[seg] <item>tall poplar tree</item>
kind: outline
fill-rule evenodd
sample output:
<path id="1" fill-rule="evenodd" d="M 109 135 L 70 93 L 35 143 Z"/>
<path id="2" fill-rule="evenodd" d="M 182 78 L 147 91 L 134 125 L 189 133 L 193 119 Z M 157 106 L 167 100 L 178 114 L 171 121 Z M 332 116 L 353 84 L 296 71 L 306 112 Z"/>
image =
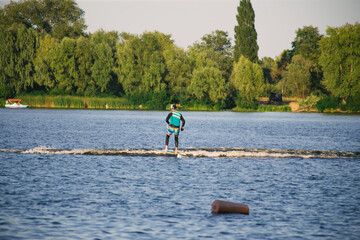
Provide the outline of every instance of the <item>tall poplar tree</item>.
<path id="1" fill-rule="evenodd" d="M 241 56 L 248 58 L 252 62 L 258 62 L 258 50 L 259 48 L 257 42 L 257 33 L 255 29 L 255 14 L 251 4 L 250 0 L 241 0 L 239 5 L 237 9 L 238 13 L 236 17 L 238 24 L 234 29 L 235 31 L 235 40 L 234 57 L 234 61 L 237 62 Z"/>

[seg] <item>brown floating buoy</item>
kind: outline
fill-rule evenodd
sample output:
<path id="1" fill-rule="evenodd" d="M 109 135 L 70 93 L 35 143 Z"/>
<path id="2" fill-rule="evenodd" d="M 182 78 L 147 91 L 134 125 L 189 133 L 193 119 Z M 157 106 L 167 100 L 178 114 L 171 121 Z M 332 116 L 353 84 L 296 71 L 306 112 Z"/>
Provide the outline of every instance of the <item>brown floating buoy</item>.
<path id="1" fill-rule="evenodd" d="M 232 213 L 249 214 L 249 208 L 247 205 L 243 204 L 228 202 L 219 200 L 215 200 L 212 204 L 212 213 L 220 214 L 223 213 Z"/>

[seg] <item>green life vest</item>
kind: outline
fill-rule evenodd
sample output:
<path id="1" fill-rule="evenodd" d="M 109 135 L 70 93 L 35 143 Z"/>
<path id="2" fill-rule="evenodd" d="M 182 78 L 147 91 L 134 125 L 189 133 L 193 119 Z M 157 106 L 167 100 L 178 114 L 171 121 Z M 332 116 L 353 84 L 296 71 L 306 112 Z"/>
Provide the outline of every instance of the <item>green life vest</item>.
<path id="1" fill-rule="evenodd" d="M 180 127 L 180 120 L 182 115 L 178 112 L 177 111 L 173 111 L 172 114 L 172 116 L 170 118 L 170 125 L 173 125 L 177 127 Z"/>

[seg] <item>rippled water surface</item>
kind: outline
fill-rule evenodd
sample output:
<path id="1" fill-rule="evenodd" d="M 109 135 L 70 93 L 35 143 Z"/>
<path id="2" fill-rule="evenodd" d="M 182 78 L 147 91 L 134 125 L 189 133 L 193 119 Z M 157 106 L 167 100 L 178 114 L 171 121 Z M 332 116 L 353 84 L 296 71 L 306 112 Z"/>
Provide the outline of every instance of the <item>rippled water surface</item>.
<path id="1" fill-rule="evenodd" d="M 289 157 L 285 158 L 204 158 L 156 156 L 139 156 L 44 154 L 0 152 L 0 239 L 196 239 L 203 238 L 226 239 L 360 239 L 360 158 L 334 158 L 330 159 Z M 57 149 L 98 149 L 163 148 L 165 137 L 167 112 L 145 111 L 40 110 L 36 109 L 12 110 L 0 109 L 0 149 L 32 149 L 42 147 Z M 187 148 L 245 148 L 321 150 L 360 152 L 360 116 L 312 114 L 278 113 L 188 112 L 183 112 L 186 122 L 185 131 L 180 136 L 180 147 Z M 249 205 L 251 215 L 215 215 L 211 213 L 211 205 L 215 198 Z M 170 148 L 174 144 L 171 137 Z"/>

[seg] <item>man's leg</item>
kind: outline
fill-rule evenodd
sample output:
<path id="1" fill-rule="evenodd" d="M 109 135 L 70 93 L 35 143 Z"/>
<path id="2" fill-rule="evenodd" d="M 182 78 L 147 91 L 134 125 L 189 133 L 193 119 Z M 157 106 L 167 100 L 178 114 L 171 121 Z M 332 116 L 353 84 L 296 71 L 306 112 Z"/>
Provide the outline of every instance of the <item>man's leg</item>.
<path id="1" fill-rule="evenodd" d="M 177 153 L 178 149 L 178 139 L 179 135 L 175 135 L 175 153 Z"/>
<path id="2" fill-rule="evenodd" d="M 164 151 L 168 151 L 168 146 L 170 135 L 168 134 L 166 134 L 165 147 Z"/>

